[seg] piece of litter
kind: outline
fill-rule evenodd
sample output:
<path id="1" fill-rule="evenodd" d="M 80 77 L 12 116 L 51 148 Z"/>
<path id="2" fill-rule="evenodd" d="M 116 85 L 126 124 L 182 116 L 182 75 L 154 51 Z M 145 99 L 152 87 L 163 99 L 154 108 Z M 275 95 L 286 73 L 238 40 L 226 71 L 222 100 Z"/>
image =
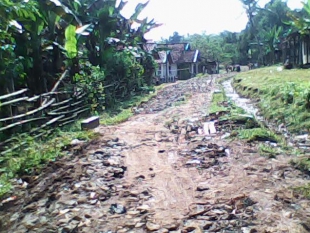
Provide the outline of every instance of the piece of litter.
<path id="1" fill-rule="evenodd" d="M 230 150 L 229 149 L 225 149 L 225 152 L 227 156 L 230 156 Z"/>
<path id="2" fill-rule="evenodd" d="M 13 201 L 17 199 L 17 196 L 14 196 L 10 197 L 2 201 L 1 204 L 3 204 Z"/>

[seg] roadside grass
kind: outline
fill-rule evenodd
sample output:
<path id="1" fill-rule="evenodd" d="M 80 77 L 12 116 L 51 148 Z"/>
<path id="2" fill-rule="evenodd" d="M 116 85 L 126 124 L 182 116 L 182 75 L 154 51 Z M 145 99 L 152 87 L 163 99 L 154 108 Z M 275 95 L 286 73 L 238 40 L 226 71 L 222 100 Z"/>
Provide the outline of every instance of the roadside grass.
<path id="1" fill-rule="evenodd" d="M 310 156 L 307 157 L 299 158 L 291 160 L 290 162 L 292 166 L 309 175 L 310 175 Z M 309 199 L 310 199 L 310 183 L 297 187 L 294 187 L 293 190 L 298 193 Z"/>
<path id="2" fill-rule="evenodd" d="M 1 156 L 0 162 L 1 166 L 0 171 L 0 197 L 10 192 L 12 188 L 12 179 L 17 178 L 23 175 L 39 173 L 46 163 L 53 161 L 67 154 L 63 149 L 68 146 L 74 138 L 83 141 L 88 141 L 97 137 L 97 134 L 92 131 L 80 131 L 80 121 L 78 121 L 74 124 L 66 127 L 62 129 L 58 129 L 51 135 L 44 139 L 35 139 L 30 136 L 15 137 L 16 144 L 25 143 L 20 149 L 9 152 Z"/>
<path id="3" fill-rule="evenodd" d="M 238 131 L 238 136 L 241 140 L 242 139 L 249 141 L 268 141 L 276 143 L 281 142 L 282 140 L 280 137 L 273 132 L 268 129 L 264 128 L 254 128 L 252 129 L 243 129 Z"/>
<path id="4" fill-rule="evenodd" d="M 195 76 L 198 78 L 203 78 L 207 76 L 208 74 L 199 73 Z"/>
<path id="5" fill-rule="evenodd" d="M 305 133 L 309 133 L 310 129 L 310 71 L 308 70 L 297 69 L 278 71 L 276 67 L 269 67 L 261 69 L 253 70 L 248 72 L 239 74 L 234 78 L 233 85 L 240 94 L 251 98 L 259 100 L 258 105 L 262 114 L 267 120 L 272 121 L 279 125 L 284 124 L 290 132 L 300 134 Z M 291 162 L 292 166 L 310 175 L 310 157 L 295 157 Z M 310 199 L 310 185 L 308 184 L 304 186 L 295 189 Z M 293 148 L 286 148 L 288 153 L 295 156 L 299 156 L 300 152 Z M 266 152 L 266 148 L 262 148 L 263 152 Z"/>
<path id="6" fill-rule="evenodd" d="M 309 199 L 310 199 L 310 183 L 307 184 L 303 186 L 293 188 L 294 191 L 300 194 Z"/>
<path id="7" fill-rule="evenodd" d="M 292 166 L 293 166 L 301 171 L 310 175 L 310 156 L 306 157 L 304 157 L 291 160 L 291 162 L 290 162 Z"/>
<path id="8" fill-rule="evenodd" d="M 208 110 L 209 114 L 225 111 L 226 111 L 229 109 L 222 104 L 222 103 L 226 101 L 227 99 L 224 91 L 223 90 L 219 90 L 221 91 L 217 93 L 213 93 L 211 103 Z"/>
<path id="9" fill-rule="evenodd" d="M 260 155 L 265 156 L 269 158 L 276 158 L 277 155 L 281 154 L 282 150 L 280 148 L 271 146 L 269 145 L 267 145 L 263 143 L 262 143 L 258 145 L 258 150 L 260 154 Z"/>
<path id="10" fill-rule="evenodd" d="M 155 88 L 155 89 L 151 91 L 147 94 L 139 95 L 135 96 L 128 100 L 123 102 L 120 102 L 117 106 L 117 108 L 107 111 L 104 113 L 100 115 L 100 124 L 108 126 L 109 125 L 114 125 L 125 122 L 126 121 L 131 117 L 134 115 L 132 108 L 136 107 L 148 101 L 152 98 L 156 96 L 158 91 L 163 89 L 165 85 L 161 85 L 156 87 Z"/>
<path id="11" fill-rule="evenodd" d="M 309 199 L 310 199 L 310 184 L 306 184 L 306 185 L 294 188 L 294 191 L 300 194 Z"/>
<path id="12" fill-rule="evenodd" d="M 227 98 L 223 89 L 222 88 L 221 92 L 217 92 L 213 94 L 209 112 L 210 114 L 220 112 L 228 112 L 219 118 L 220 121 L 227 120 L 234 122 L 240 125 L 240 129 L 236 129 L 231 132 L 231 138 L 237 138 L 251 142 L 252 141 L 263 142 L 267 141 L 277 143 L 279 147 L 277 148 L 261 143 L 260 143 L 258 147 L 260 154 L 267 157 L 272 158 L 279 154 L 280 151 L 284 151 L 286 149 L 286 142 L 284 138 L 266 127 L 264 124 L 256 119 L 255 116 L 247 114 L 245 110 L 237 106 Z M 221 81 L 226 81 L 226 78 Z M 225 105 L 222 104 L 225 103 Z"/>
<path id="13" fill-rule="evenodd" d="M 179 101 L 175 102 L 174 102 L 172 106 L 177 107 L 182 105 L 188 103 L 188 102 L 192 95 L 188 93 L 184 95 L 183 95 Z"/>
<path id="14" fill-rule="evenodd" d="M 290 132 L 294 133 L 301 132 L 310 132 L 310 70 L 289 70 L 277 71 L 276 67 L 269 67 L 238 74 L 234 79 L 233 85 L 239 93 L 250 98 L 259 100 L 258 105 L 266 119 L 273 121 L 278 124 L 284 123 Z"/>
<path id="15" fill-rule="evenodd" d="M 67 126 L 61 129 L 57 129 L 54 133 L 47 137 L 42 139 L 35 139 L 31 136 L 15 137 L 16 143 L 25 143 L 19 150 L 15 150 L 12 152 L 7 153 L 0 158 L 0 198 L 4 196 L 12 195 L 12 182 L 14 178 L 18 178 L 24 175 L 31 175 L 40 173 L 46 164 L 51 161 L 54 161 L 58 158 L 67 155 L 65 149 L 71 144 L 72 140 L 77 139 L 81 141 L 90 141 L 98 137 L 100 135 L 91 130 L 87 131 L 82 131 L 80 127 L 81 119 L 75 123 L 69 126 Z M 150 93 L 139 96 L 136 96 L 127 101 L 120 103 L 118 108 L 104 113 L 100 115 L 100 123 L 103 125 L 114 125 L 125 121 L 133 115 L 131 108 L 149 100 L 156 95 L 157 91 L 163 89 L 165 85 L 155 87 Z"/>

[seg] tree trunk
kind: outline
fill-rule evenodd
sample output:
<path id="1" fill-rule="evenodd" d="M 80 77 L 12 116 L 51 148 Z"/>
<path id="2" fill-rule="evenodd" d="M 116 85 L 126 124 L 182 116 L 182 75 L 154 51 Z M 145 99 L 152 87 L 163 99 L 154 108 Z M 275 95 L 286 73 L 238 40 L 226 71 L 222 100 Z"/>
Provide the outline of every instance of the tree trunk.
<path id="1" fill-rule="evenodd" d="M 31 37 L 32 57 L 33 61 L 32 76 L 32 85 L 28 88 L 35 94 L 40 94 L 48 91 L 47 89 L 45 77 L 44 79 L 43 75 L 43 71 L 41 51 L 41 39 L 36 33 L 32 33 Z"/>

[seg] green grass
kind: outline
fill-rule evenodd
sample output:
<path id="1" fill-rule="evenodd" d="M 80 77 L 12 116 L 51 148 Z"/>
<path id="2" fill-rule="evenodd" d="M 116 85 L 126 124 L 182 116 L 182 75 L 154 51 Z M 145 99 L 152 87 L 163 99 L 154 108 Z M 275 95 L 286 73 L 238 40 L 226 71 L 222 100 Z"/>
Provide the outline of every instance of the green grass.
<path id="1" fill-rule="evenodd" d="M 47 138 L 39 140 L 29 136 L 17 137 L 16 139 L 17 143 L 26 142 L 26 144 L 18 149 L 3 155 L 0 160 L 1 165 L 0 172 L 0 197 L 10 192 L 12 188 L 11 179 L 27 174 L 31 174 L 38 173 L 44 166 L 47 162 L 53 161 L 57 158 L 65 155 L 63 148 L 70 144 L 73 139 L 88 141 L 93 139 L 98 136 L 92 131 L 80 131 L 80 121 L 74 124 L 61 130 L 59 129 Z"/>
<path id="2" fill-rule="evenodd" d="M 305 157 L 303 158 L 298 158 L 291 160 L 291 165 L 292 165 L 296 168 L 308 174 L 310 174 L 310 157 Z"/>
<path id="3" fill-rule="evenodd" d="M 127 121 L 128 119 L 134 115 L 134 114 L 132 110 L 133 107 L 136 107 L 143 103 L 148 101 L 152 98 L 156 96 L 157 92 L 158 91 L 164 88 L 164 85 L 160 85 L 155 88 L 155 91 L 151 92 L 148 94 L 141 95 L 132 97 L 130 100 L 119 103 L 115 109 L 106 112 L 100 115 L 100 124 L 105 125 L 114 125 Z"/>
<path id="4" fill-rule="evenodd" d="M 303 172 L 307 174 L 310 174 L 310 158 L 309 156 L 307 157 L 299 158 L 291 160 L 291 165 Z M 302 186 L 293 188 L 296 192 L 304 196 L 309 199 L 310 199 L 310 183 L 309 183 Z"/>
<path id="5" fill-rule="evenodd" d="M 271 120 L 278 124 L 284 123 L 291 132 L 309 132 L 310 128 L 310 70 L 284 70 L 280 72 L 276 70 L 276 67 L 269 67 L 267 68 L 252 70 L 248 72 L 238 74 L 234 79 L 234 86 L 240 94 L 255 99 L 259 99 L 259 107 L 266 119 Z"/>
<path id="6" fill-rule="evenodd" d="M 242 139 L 249 141 L 266 141 L 277 142 L 281 142 L 284 140 L 279 136 L 277 135 L 273 132 L 272 131 L 265 128 L 254 128 L 250 129 L 243 129 L 238 131 L 238 136 L 241 140 Z"/>
<path id="7" fill-rule="evenodd" d="M 281 148 L 276 147 L 272 147 L 272 146 L 261 143 L 258 147 L 258 152 L 259 150 L 260 155 L 265 156 L 269 158 L 274 158 L 282 152 Z"/>
<path id="8" fill-rule="evenodd" d="M 306 184 L 306 185 L 294 188 L 293 188 L 295 192 L 296 192 L 300 194 L 309 199 L 310 199 L 310 183 Z"/>
<path id="9" fill-rule="evenodd" d="M 198 78 L 204 78 L 208 76 L 208 74 L 199 73 L 195 76 Z"/>
<path id="10" fill-rule="evenodd" d="M 221 91 L 221 93 L 213 93 L 212 98 L 212 100 L 208 110 L 209 114 L 210 114 L 223 111 L 227 111 L 229 109 L 226 107 L 221 105 L 225 100 L 226 102 L 226 97 L 224 91 Z"/>

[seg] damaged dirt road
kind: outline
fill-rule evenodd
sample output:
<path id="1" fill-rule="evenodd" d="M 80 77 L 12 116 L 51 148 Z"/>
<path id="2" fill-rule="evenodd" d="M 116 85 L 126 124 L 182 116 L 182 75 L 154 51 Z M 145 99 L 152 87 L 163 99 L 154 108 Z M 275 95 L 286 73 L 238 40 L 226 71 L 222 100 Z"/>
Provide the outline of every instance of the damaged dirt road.
<path id="1" fill-rule="evenodd" d="M 296 187 L 309 182 L 309 177 L 295 169 L 289 163 L 291 158 L 284 154 L 272 159 L 259 155 L 256 143 L 229 138 L 227 134 L 241 123 L 217 120 L 223 113 L 207 114 L 214 90 L 216 76 L 205 78 L 197 78 L 171 85 L 161 90 L 155 98 L 135 109 L 136 115 L 123 124 L 111 127 L 100 127 L 96 129 L 102 136 L 97 140 L 86 145 L 79 145 L 73 148 L 68 156 L 48 165 L 42 176 L 27 178 L 28 188 L 16 185 L 17 200 L 2 205 L 0 209 L 1 221 L 0 232 L 94 232 L 98 233 L 131 232 L 238 232 L 242 233 L 261 232 L 310 232 L 310 201 L 293 191 L 292 187 Z"/>

